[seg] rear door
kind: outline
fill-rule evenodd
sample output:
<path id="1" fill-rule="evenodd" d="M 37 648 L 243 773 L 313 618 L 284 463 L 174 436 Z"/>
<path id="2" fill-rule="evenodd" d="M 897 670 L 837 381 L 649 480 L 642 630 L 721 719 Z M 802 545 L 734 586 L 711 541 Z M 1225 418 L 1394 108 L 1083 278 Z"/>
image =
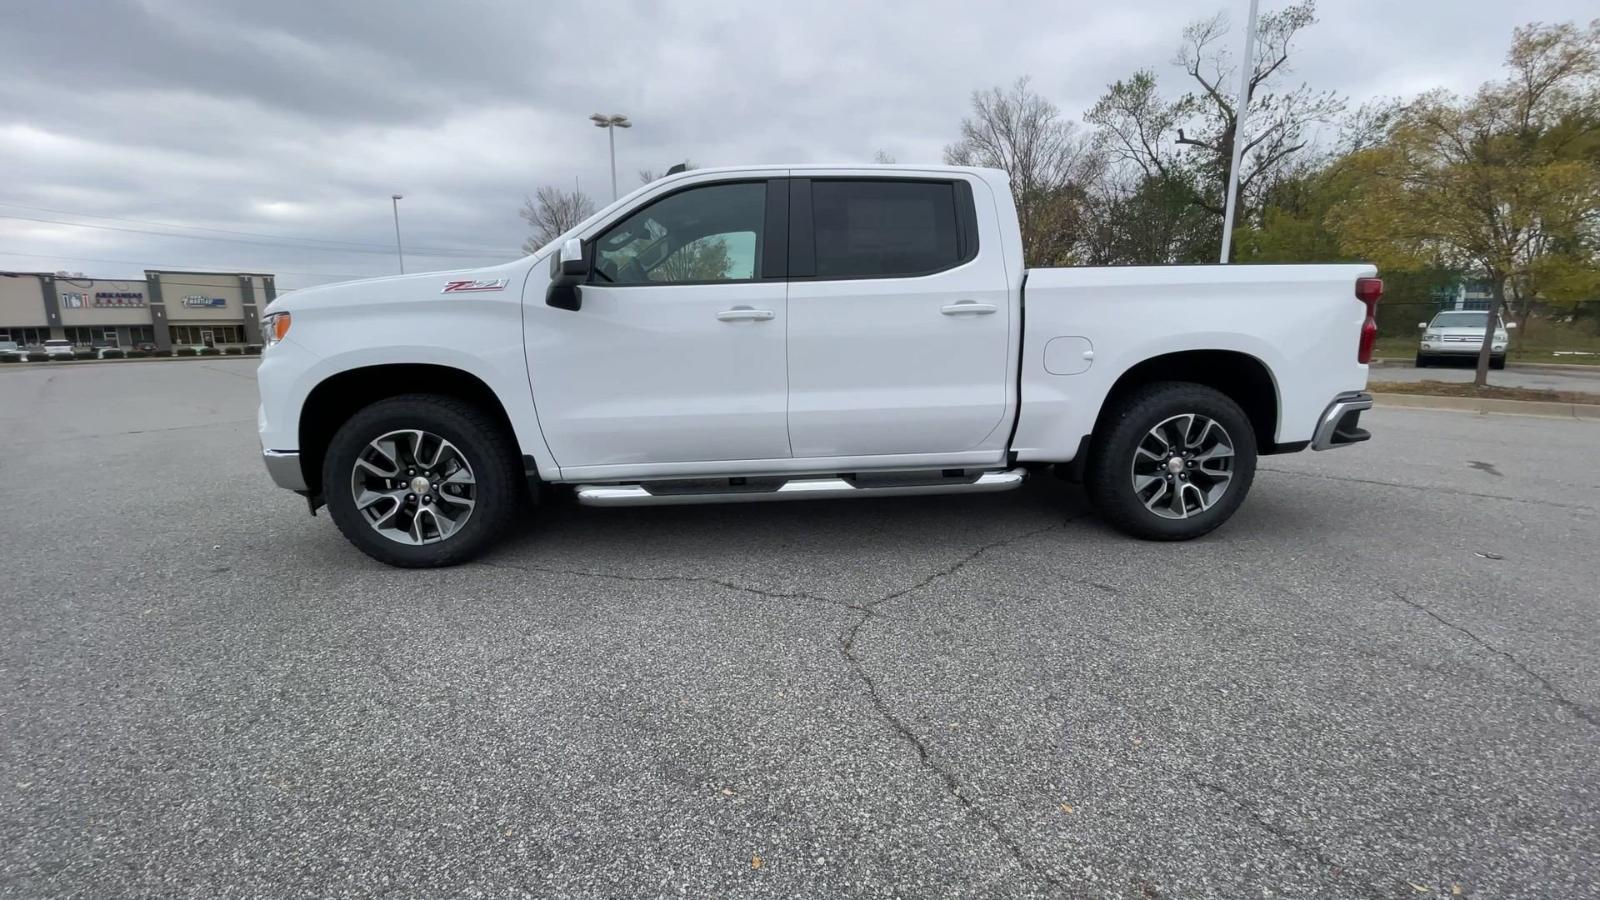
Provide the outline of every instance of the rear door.
<path id="1" fill-rule="evenodd" d="M 999 246 L 982 246 L 974 189 L 987 196 L 987 185 L 961 178 L 874 177 L 791 178 L 788 312 L 789 438 L 795 458 L 953 453 L 1002 447 L 1007 435 L 1000 426 L 1007 407 L 1008 340 L 1011 330 L 1007 280 Z"/>

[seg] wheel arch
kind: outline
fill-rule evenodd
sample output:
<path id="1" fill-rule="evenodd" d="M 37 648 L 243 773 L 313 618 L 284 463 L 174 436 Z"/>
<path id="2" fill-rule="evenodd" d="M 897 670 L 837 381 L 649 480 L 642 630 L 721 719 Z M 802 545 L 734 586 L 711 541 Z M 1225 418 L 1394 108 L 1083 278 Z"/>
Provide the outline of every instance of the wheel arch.
<path id="1" fill-rule="evenodd" d="M 337 372 L 317 383 L 307 395 L 299 413 L 298 432 L 301 469 L 311 498 L 320 499 L 323 461 L 332 436 L 355 412 L 373 403 L 392 397 L 409 394 L 434 394 L 452 397 L 468 402 L 487 412 L 515 443 L 515 430 L 507 410 L 494 390 L 476 374 L 452 366 L 428 363 L 384 363 L 357 367 Z"/>
<path id="2" fill-rule="evenodd" d="M 1166 353 L 1147 358 L 1124 371 L 1113 384 L 1102 403 L 1095 422 L 1096 434 L 1104 428 L 1106 420 L 1126 396 L 1143 385 L 1163 381 L 1179 381 L 1200 384 L 1218 390 L 1239 405 L 1250 420 L 1260 456 L 1301 448 L 1275 443 L 1281 409 L 1281 392 L 1270 367 L 1258 357 L 1238 350 L 1194 349 Z"/>

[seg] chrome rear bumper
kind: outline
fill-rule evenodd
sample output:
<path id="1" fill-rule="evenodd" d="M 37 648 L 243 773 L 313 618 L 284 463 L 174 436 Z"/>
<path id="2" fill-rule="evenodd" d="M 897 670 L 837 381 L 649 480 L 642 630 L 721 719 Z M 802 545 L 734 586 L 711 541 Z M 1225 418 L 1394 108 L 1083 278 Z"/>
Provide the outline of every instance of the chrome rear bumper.
<path id="1" fill-rule="evenodd" d="M 274 483 L 283 488 L 303 493 L 308 489 L 301 466 L 298 452 L 286 451 L 263 450 L 263 458 L 266 468 Z"/>
<path id="2" fill-rule="evenodd" d="M 1360 413 L 1373 407 L 1373 400 L 1370 394 L 1359 392 L 1345 395 L 1335 399 L 1328 407 L 1320 419 L 1311 444 L 1311 450 L 1326 450 L 1361 442 L 1370 439 L 1370 433 L 1359 427 Z"/>

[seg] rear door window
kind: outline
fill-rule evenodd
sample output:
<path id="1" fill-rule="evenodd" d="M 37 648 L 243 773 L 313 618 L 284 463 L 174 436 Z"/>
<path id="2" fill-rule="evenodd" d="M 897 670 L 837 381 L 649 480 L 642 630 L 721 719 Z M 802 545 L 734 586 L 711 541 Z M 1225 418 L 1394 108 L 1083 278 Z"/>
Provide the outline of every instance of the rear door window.
<path id="1" fill-rule="evenodd" d="M 815 239 L 815 277 L 826 279 L 904 277 L 929 274 L 954 267 L 975 254 L 975 245 L 968 253 L 964 234 L 958 223 L 957 186 L 950 182 L 905 180 L 817 180 L 811 180 L 811 202 Z"/>

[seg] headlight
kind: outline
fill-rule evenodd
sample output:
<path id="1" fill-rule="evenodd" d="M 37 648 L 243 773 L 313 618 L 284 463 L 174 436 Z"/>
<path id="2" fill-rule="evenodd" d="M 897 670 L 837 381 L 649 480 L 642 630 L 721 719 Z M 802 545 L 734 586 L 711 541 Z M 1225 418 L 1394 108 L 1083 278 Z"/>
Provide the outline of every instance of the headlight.
<path id="1" fill-rule="evenodd" d="M 1424 339 L 1430 341 L 1434 341 L 1438 340 L 1440 336 L 1438 333 L 1429 332 L 1424 335 Z"/>
<path id="2" fill-rule="evenodd" d="M 262 318 L 262 331 L 264 343 L 264 347 L 270 347 L 281 341 L 289 332 L 291 324 L 291 314 L 287 312 L 275 312 Z"/>

